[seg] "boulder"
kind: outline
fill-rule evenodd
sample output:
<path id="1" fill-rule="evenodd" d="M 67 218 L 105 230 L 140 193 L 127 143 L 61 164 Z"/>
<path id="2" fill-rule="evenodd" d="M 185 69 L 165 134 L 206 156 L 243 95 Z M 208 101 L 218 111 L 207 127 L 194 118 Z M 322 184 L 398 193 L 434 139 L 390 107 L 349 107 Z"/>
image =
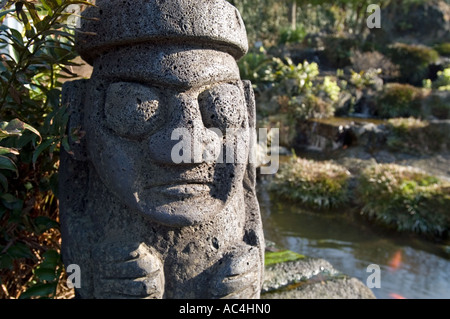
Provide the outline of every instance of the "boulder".
<path id="1" fill-rule="evenodd" d="M 373 292 L 359 280 L 348 276 L 335 269 L 329 262 L 323 259 L 313 258 L 303 256 L 287 251 L 282 251 L 277 253 L 285 254 L 289 252 L 290 260 L 277 262 L 267 265 L 266 262 L 264 281 L 261 293 L 261 299 L 375 299 Z M 273 254 L 269 251 L 268 254 Z"/>

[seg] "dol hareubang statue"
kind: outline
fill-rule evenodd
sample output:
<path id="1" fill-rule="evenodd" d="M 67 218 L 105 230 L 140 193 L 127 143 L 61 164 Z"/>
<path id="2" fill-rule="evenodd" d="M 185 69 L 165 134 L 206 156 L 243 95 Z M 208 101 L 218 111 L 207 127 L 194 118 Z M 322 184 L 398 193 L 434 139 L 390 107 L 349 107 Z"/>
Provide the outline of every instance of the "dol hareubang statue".
<path id="1" fill-rule="evenodd" d="M 91 79 L 71 82 L 64 87 L 63 100 L 70 107 L 69 132 L 84 131 L 79 140 L 71 140 L 71 154 L 61 153 L 60 180 L 60 211 L 62 231 L 62 251 L 64 264 L 79 264 L 81 271 L 81 287 L 75 291 L 80 298 L 259 298 L 263 275 L 264 241 L 259 209 L 255 191 L 255 168 L 251 161 L 187 161 L 176 164 L 171 152 L 178 141 L 173 139 L 173 131 L 181 128 L 190 133 L 196 145 L 212 144 L 226 155 L 231 145 L 236 158 L 248 158 L 252 145 L 248 134 L 235 133 L 229 128 L 238 128 L 242 132 L 255 130 L 255 104 L 250 82 L 241 81 L 236 61 L 247 52 L 247 40 L 244 24 L 237 10 L 225 0 L 97 0 L 96 6 L 86 10 L 77 42 L 79 54 L 94 67 Z M 214 138 L 212 128 L 222 131 L 221 139 Z"/>

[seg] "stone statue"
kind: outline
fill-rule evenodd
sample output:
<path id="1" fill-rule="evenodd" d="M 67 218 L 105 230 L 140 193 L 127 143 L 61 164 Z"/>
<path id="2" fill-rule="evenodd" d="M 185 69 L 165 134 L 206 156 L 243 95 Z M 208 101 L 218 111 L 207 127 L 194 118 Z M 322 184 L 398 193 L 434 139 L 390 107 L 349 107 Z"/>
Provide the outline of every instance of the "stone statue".
<path id="1" fill-rule="evenodd" d="M 252 150 L 251 133 L 255 128 L 255 106 L 251 83 L 241 80 L 236 62 L 248 49 L 245 27 L 238 11 L 225 0 L 97 0 L 96 5 L 85 10 L 77 45 L 81 57 L 94 67 L 91 79 L 69 82 L 64 86 L 63 101 L 70 109 L 68 128 L 71 150 L 61 154 L 60 175 L 60 212 L 62 236 L 62 254 L 65 265 L 76 264 L 81 268 L 81 287 L 75 290 L 79 298 L 259 298 L 264 266 L 264 240 L 259 208 L 255 192 L 255 167 L 250 160 L 238 161 L 218 160 L 234 153 L 235 158 L 248 159 Z M 202 152 L 175 151 L 184 138 L 184 146 L 192 146 Z M 206 157 L 207 150 L 220 150 L 220 156 Z M 178 129 L 189 133 L 191 138 L 173 133 Z M 183 155 L 183 161 L 174 160 L 174 155 Z"/>

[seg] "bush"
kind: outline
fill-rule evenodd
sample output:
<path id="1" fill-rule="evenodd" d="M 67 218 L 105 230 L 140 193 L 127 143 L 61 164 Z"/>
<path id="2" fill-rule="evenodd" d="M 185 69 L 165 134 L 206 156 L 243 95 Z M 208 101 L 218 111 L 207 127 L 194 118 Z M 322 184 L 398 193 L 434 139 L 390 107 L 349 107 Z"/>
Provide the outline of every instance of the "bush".
<path id="1" fill-rule="evenodd" d="M 352 53 L 351 59 L 352 67 L 356 72 L 365 72 L 369 70 L 381 70 L 381 74 L 377 74 L 386 79 L 393 79 L 398 78 L 399 74 L 398 66 L 392 63 L 390 59 L 381 53 L 377 51 L 373 51 L 363 52 L 357 50 Z"/>
<path id="2" fill-rule="evenodd" d="M 369 69 L 365 71 L 356 72 L 352 70 L 351 73 L 350 83 L 358 89 L 371 88 L 369 87 L 377 88 L 377 86 L 381 86 L 384 84 L 383 83 L 379 76 L 382 72 L 382 70 L 380 69 Z M 380 85 L 376 85 L 379 84 L 380 82 Z"/>
<path id="3" fill-rule="evenodd" d="M 428 66 L 433 63 L 434 63 L 439 59 L 439 55 L 435 50 L 423 45 L 411 45 L 403 43 L 396 43 L 389 47 L 388 53 L 393 63 L 399 65 L 401 75 L 399 79 L 400 81 L 416 85 L 420 85 L 424 79 L 426 79 L 428 75 Z"/>
<path id="4" fill-rule="evenodd" d="M 318 162 L 299 158 L 294 156 L 289 162 L 282 166 L 279 172 L 276 176 L 271 186 L 272 191 L 281 197 L 294 201 L 298 201 L 306 206 L 319 209 L 326 209 L 338 207 L 347 204 L 349 200 L 348 185 L 350 174 L 348 170 L 341 166 L 328 162 Z"/>
<path id="5" fill-rule="evenodd" d="M 430 94 L 425 97 L 422 102 L 423 106 L 423 113 L 428 117 L 432 117 L 443 120 L 446 119 L 450 119 L 450 91 L 442 90 L 430 90 Z"/>
<path id="6" fill-rule="evenodd" d="M 434 46 L 434 49 L 442 56 L 450 57 L 450 43 L 448 42 L 444 43 L 441 43 Z"/>
<path id="7" fill-rule="evenodd" d="M 327 60 L 332 67 L 341 68 L 351 65 L 351 60 L 353 51 L 357 46 L 357 41 L 351 38 L 345 37 L 330 36 L 325 39 L 325 49 L 324 53 Z"/>
<path id="8" fill-rule="evenodd" d="M 318 78 L 319 72 L 317 63 L 304 62 L 296 65 L 288 58 L 285 63 L 280 59 L 274 59 L 278 64 L 275 79 L 274 94 L 279 96 L 278 100 L 281 110 L 293 116 L 293 118 L 304 120 L 304 119 L 315 118 L 329 117 L 334 115 L 335 110 L 333 104 L 339 99 L 340 88 L 335 81 L 329 77 L 325 77 L 321 83 Z"/>
<path id="9" fill-rule="evenodd" d="M 287 28 L 282 30 L 280 34 L 280 38 L 279 42 L 280 44 L 295 43 L 301 43 L 305 38 L 307 34 L 306 29 L 300 26 L 296 26 L 298 27 L 294 30 L 291 28 Z"/>
<path id="10" fill-rule="evenodd" d="M 383 91 L 378 98 L 375 112 L 379 117 L 384 118 L 407 117 L 419 117 L 421 114 L 421 104 L 422 90 L 408 84 L 393 83 L 385 84 Z"/>
<path id="11" fill-rule="evenodd" d="M 436 151 L 440 151 L 447 138 L 445 133 L 437 129 L 430 126 L 429 122 L 413 118 L 396 118 L 388 120 L 387 126 L 390 132 L 387 139 L 387 146 L 393 151 L 400 151 L 415 154 L 424 154 Z"/>
<path id="12" fill-rule="evenodd" d="M 273 59 L 268 56 L 265 52 L 264 48 L 261 47 L 257 52 L 250 52 L 238 61 L 238 65 L 240 72 L 241 78 L 247 80 L 251 81 L 255 88 L 258 88 L 274 81 L 274 76 L 275 70 L 273 69 L 274 65 Z"/>
<path id="13" fill-rule="evenodd" d="M 9 1 L 0 13 L 0 18 L 2 22 L 6 16 L 12 17 L 22 25 L 23 33 L 3 23 L 0 29 L 0 45 L 3 50 L 0 66 L 0 117 L 3 121 L 0 125 L 0 276 L 1 283 L 0 298 L 21 298 L 54 297 L 63 274 L 63 268 L 59 253 L 60 245 L 57 197 L 57 173 L 59 162 L 58 153 L 61 147 L 68 147 L 65 129 L 68 115 L 64 106 L 60 105 L 61 79 L 74 76 L 67 67 L 74 64 L 70 61 L 77 56 L 73 48 L 73 30 L 69 30 L 65 24 L 70 14 L 63 12 L 69 5 L 85 3 L 84 1 L 69 0 L 51 1 Z"/>
<path id="14" fill-rule="evenodd" d="M 328 118 L 333 116 L 335 111 L 334 107 L 330 103 L 326 101 L 321 98 L 311 94 L 304 96 L 295 96 L 288 100 L 287 106 L 281 105 L 281 110 L 287 109 L 288 113 L 294 116 L 294 118 L 301 120 L 306 120 L 316 118 Z M 279 102 L 285 100 L 282 96 L 279 100 Z"/>
<path id="15" fill-rule="evenodd" d="M 443 182 L 436 178 L 416 169 L 392 164 L 373 165 L 364 170 L 360 177 L 359 192 L 362 205 L 361 213 L 379 224 L 401 232 L 411 232 L 430 237 L 444 238 L 448 237 L 450 228 L 450 214 L 448 210 L 450 203 L 450 185 Z"/>
<path id="16" fill-rule="evenodd" d="M 435 88 L 441 91 L 450 91 L 450 68 L 447 68 L 442 71 L 439 71 L 437 74 L 438 77 L 434 83 L 432 84 L 433 88 Z"/>

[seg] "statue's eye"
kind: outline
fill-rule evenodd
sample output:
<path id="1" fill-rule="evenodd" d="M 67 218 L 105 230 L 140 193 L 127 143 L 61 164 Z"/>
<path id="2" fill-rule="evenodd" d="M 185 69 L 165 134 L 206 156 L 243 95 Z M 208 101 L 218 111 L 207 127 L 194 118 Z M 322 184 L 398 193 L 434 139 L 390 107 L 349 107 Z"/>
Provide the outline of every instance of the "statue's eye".
<path id="1" fill-rule="evenodd" d="M 236 129 L 241 128 L 245 119 L 245 101 L 242 89 L 239 86 L 231 84 L 221 84 L 205 91 L 200 94 L 198 98 L 203 121 L 207 128 L 219 128 L 224 134 L 228 128 Z"/>
<path id="2" fill-rule="evenodd" d="M 107 91 L 105 106 L 105 114 L 108 127 L 113 130 L 119 135 L 124 137 L 137 138 L 150 133 L 156 129 L 162 121 L 161 110 L 159 103 L 159 97 L 155 89 L 135 83 L 123 82 L 118 82 L 110 85 Z"/>

